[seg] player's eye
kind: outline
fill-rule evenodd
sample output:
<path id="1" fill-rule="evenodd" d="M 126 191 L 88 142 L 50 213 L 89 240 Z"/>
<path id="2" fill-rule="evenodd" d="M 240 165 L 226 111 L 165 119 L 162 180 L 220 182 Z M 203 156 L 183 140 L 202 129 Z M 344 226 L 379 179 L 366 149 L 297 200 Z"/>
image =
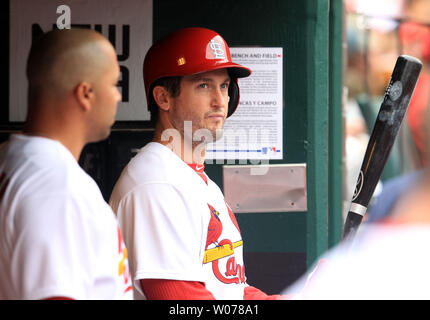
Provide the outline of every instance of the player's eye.
<path id="1" fill-rule="evenodd" d="M 228 89 L 229 85 L 229 83 L 225 83 L 221 85 L 221 88 L 224 89 Z"/>
<path id="2" fill-rule="evenodd" d="M 200 88 L 205 89 L 209 87 L 210 86 L 206 83 L 201 83 L 197 86 Z"/>

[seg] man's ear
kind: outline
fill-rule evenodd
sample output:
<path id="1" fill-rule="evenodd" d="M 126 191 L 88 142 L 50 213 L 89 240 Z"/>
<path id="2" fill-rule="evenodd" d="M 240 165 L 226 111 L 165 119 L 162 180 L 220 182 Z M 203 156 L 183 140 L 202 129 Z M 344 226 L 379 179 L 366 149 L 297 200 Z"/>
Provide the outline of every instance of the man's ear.
<path id="1" fill-rule="evenodd" d="M 170 109 L 171 101 L 171 97 L 169 93 L 165 87 L 161 86 L 155 86 L 152 91 L 154 99 L 156 103 L 159 107 L 162 110 L 167 111 Z"/>
<path id="2" fill-rule="evenodd" d="M 93 102 L 94 96 L 93 88 L 92 87 L 89 83 L 85 82 L 81 82 L 75 87 L 74 94 L 76 99 L 78 103 L 85 111 L 89 111 L 91 108 Z"/>

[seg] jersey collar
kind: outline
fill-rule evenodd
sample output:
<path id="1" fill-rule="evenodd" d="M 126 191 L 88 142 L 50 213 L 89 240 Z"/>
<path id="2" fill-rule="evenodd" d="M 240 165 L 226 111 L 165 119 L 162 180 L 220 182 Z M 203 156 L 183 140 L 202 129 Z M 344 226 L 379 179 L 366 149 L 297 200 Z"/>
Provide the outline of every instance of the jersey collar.
<path id="1" fill-rule="evenodd" d="M 200 164 L 192 163 L 187 163 L 187 165 L 191 168 L 202 178 L 204 182 L 208 185 L 208 179 L 204 171 L 205 166 Z"/>

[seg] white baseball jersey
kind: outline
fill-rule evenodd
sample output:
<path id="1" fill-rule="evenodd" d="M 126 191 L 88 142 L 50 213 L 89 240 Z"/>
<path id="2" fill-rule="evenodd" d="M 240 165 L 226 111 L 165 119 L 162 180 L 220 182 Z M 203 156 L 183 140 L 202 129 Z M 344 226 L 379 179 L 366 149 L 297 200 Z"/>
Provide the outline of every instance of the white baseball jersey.
<path id="1" fill-rule="evenodd" d="M 246 280 L 243 259 L 243 241 L 235 217 L 226 203 L 220 188 L 203 173 L 207 183 L 188 165 L 169 149 L 159 143 L 151 142 L 144 147 L 130 162 L 123 171 L 113 191 L 110 203 L 117 215 L 129 253 L 130 266 L 136 290 L 136 298 L 143 294 L 140 284 L 140 279 L 161 279 L 195 281 L 203 282 L 216 299 L 243 299 Z"/>
<path id="2" fill-rule="evenodd" d="M 61 143 L 50 139 L 23 135 L 12 135 L 9 140 L 0 146 L 0 299 L 43 299 L 53 297 L 65 297 L 75 299 L 121 299 L 132 298 L 131 282 L 128 268 L 127 253 L 113 212 L 104 200 L 96 183 L 82 170 L 73 156 Z"/>
<path id="3" fill-rule="evenodd" d="M 323 256 L 327 260 L 314 273 L 308 280 L 306 275 L 294 284 L 284 292 L 290 294 L 299 293 L 295 298 L 300 299 L 430 299 L 430 251 L 428 247 L 430 242 L 430 225 L 400 225 L 380 223 L 375 223 L 367 226 L 363 225 L 355 240 L 354 245 L 349 252 L 342 243 Z"/>

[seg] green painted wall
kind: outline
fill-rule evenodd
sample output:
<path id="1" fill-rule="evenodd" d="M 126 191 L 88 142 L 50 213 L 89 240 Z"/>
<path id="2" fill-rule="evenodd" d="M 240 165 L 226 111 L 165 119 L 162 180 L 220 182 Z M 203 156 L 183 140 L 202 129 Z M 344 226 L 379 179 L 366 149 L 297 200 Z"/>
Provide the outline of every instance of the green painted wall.
<path id="1" fill-rule="evenodd" d="M 328 139 L 329 143 L 329 196 L 328 201 L 329 205 L 328 218 L 328 242 L 330 247 L 336 244 L 340 241 L 343 226 L 342 215 L 343 185 L 343 175 L 342 160 L 344 152 L 344 122 L 342 114 L 343 74 L 346 63 L 343 59 L 344 25 L 343 19 L 344 11 L 342 0 L 330 0 L 329 21 L 329 119 L 329 135 Z"/>

